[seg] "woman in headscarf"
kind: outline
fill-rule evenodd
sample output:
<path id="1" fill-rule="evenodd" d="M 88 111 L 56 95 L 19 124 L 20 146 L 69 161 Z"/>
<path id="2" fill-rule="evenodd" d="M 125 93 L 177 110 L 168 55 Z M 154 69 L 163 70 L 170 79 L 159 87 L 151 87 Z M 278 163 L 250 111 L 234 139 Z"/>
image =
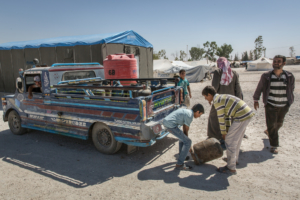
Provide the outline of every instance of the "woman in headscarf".
<path id="1" fill-rule="evenodd" d="M 237 72 L 232 70 L 230 67 L 230 62 L 224 57 L 220 57 L 217 61 L 217 63 L 218 69 L 214 71 L 213 79 L 212 81 L 212 85 L 216 90 L 218 94 L 229 94 L 237 97 L 243 100 L 242 96 L 242 92 L 239 81 L 239 76 Z M 215 138 L 219 140 L 223 139 L 222 138 L 217 115 L 217 112 L 214 106 L 212 105 L 208 121 L 208 127 L 207 132 L 208 138 Z"/>

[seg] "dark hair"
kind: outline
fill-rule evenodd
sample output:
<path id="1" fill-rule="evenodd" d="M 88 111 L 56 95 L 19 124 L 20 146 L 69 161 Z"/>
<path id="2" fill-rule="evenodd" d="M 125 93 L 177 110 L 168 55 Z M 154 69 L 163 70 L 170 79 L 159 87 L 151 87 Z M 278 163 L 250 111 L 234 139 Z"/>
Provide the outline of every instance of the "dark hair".
<path id="1" fill-rule="evenodd" d="M 204 106 L 203 108 L 202 104 L 195 104 L 192 108 L 192 110 L 194 113 L 198 111 L 200 112 L 198 113 L 203 113 L 204 115 Z"/>
<path id="2" fill-rule="evenodd" d="M 211 94 L 213 96 L 217 93 L 214 87 L 212 86 L 206 86 L 202 91 L 202 95 L 208 96 L 208 94 Z"/>
<path id="3" fill-rule="evenodd" d="M 275 54 L 274 59 L 277 58 L 282 58 L 283 59 L 283 63 L 286 62 L 286 57 L 282 55 L 276 55 Z"/>
<path id="4" fill-rule="evenodd" d="M 186 70 L 182 69 L 179 71 L 179 74 L 183 73 L 181 72 L 186 72 Z"/>

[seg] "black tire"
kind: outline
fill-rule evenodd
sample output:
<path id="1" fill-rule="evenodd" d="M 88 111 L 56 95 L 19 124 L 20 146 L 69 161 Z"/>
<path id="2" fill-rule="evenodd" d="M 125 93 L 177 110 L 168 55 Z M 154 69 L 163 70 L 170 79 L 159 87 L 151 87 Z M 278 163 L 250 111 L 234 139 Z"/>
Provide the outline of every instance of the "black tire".
<path id="1" fill-rule="evenodd" d="M 26 129 L 22 128 L 21 125 L 21 119 L 18 113 L 14 110 L 10 112 L 8 116 L 8 122 L 11 132 L 16 135 L 21 135 L 25 133 L 26 131 Z"/>
<path id="2" fill-rule="evenodd" d="M 121 148 L 122 144 L 122 143 L 116 141 L 110 129 L 107 125 L 100 123 L 96 123 L 93 128 L 92 133 L 92 138 L 94 145 L 97 149 L 99 151 L 102 153 L 109 154 L 113 154 L 115 153 Z"/>

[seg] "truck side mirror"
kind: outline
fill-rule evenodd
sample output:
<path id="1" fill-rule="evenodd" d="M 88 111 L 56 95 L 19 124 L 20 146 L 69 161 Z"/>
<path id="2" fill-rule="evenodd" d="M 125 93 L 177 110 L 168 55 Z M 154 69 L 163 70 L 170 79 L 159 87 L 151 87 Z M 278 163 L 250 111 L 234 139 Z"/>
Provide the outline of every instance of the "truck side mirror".
<path id="1" fill-rule="evenodd" d="M 23 93 L 23 81 L 19 76 L 16 80 L 16 86 L 17 90 L 21 93 Z"/>

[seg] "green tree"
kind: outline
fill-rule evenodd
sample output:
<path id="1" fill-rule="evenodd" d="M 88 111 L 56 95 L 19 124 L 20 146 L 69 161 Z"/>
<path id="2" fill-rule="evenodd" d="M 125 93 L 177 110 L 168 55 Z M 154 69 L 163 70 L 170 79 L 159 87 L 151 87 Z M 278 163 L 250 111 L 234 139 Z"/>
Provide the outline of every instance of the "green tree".
<path id="1" fill-rule="evenodd" d="M 159 54 L 154 51 L 153 54 L 153 60 L 157 60 L 160 59 Z"/>
<path id="2" fill-rule="evenodd" d="M 171 55 L 174 59 L 175 60 L 180 60 L 178 59 L 179 55 L 178 57 L 178 51 L 176 51 L 176 52 L 171 54 Z"/>
<path id="3" fill-rule="evenodd" d="M 238 54 L 239 53 L 235 54 L 234 61 L 239 61 L 239 57 Z"/>
<path id="4" fill-rule="evenodd" d="M 203 55 L 205 52 L 206 51 L 202 48 L 198 47 L 192 47 L 190 51 L 188 52 L 190 52 L 191 60 L 198 60 L 202 59 Z"/>
<path id="5" fill-rule="evenodd" d="M 208 40 L 207 42 L 203 44 L 205 51 L 205 57 L 208 57 L 209 60 L 216 61 L 216 58 L 214 57 L 216 53 L 218 47 L 215 41 L 209 42 Z"/>
<path id="6" fill-rule="evenodd" d="M 157 53 L 158 52 L 154 51 L 153 56 L 153 60 L 157 60 L 163 58 L 164 59 L 168 59 L 166 56 L 166 51 L 163 49 L 161 50 Z"/>
<path id="7" fill-rule="evenodd" d="M 227 57 L 225 58 L 229 59 L 230 55 L 231 54 L 233 50 L 231 45 L 227 45 L 225 42 L 222 46 L 217 48 L 216 55 L 220 57 Z"/>
<path id="8" fill-rule="evenodd" d="M 180 61 L 182 61 L 186 58 L 187 54 L 182 50 L 180 50 L 180 59 L 179 57 Z"/>
<path id="9" fill-rule="evenodd" d="M 254 60 L 254 57 L 253 52 L 254 51 L 250 50 L 249 55 L 249 60 Z"/>
<path id="10" fill-rule="evenodd" d="M 262 55 L 262 53 L 266 51 L 266 49 L 263 45 L 263 40 L 262 36 L 258 36 L 255 40 L 254 44 L 255 43 L 254 55 L 254 59 L 259 59 Z"/>
<path id="11" fill-rule="evenodd" d="M 166 56 L 166 51 L 163 49 L 158 52 L 159 58 L 168 59 Z"/>
<path id="12" fill-rule="evenodd" d="M 249 60 L 248 53 L 246 50 L 242 55 L 242 61 L 248 61 Z"/>

